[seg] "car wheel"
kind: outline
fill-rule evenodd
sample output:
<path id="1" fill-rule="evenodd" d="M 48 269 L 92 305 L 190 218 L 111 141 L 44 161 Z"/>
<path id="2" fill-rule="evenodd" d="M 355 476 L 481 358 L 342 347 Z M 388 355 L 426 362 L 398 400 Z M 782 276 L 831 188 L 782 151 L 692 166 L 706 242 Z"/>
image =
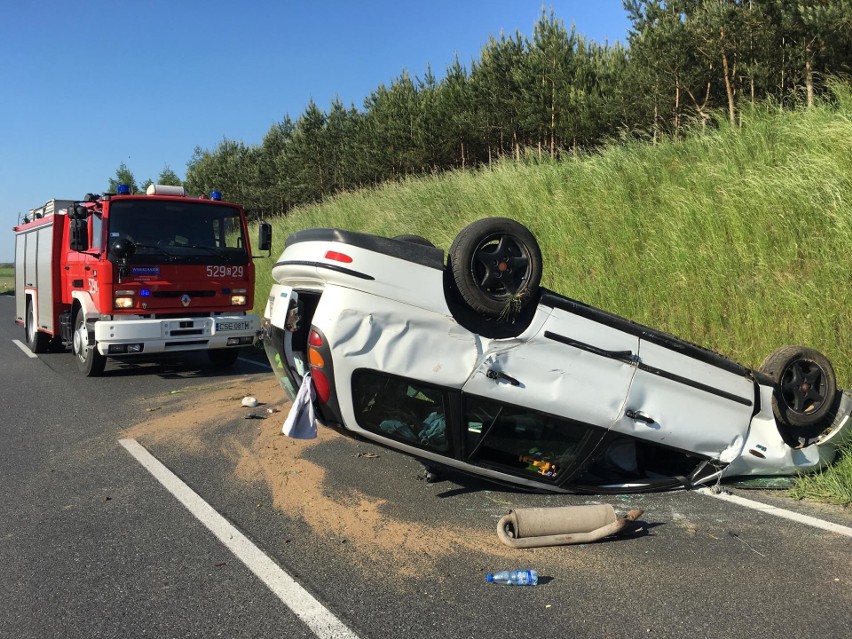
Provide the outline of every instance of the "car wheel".
<path id="1" fill-rule="evenodd" d="M 79 370 L 88 377 L 95 377 L 99 376 L 103 373 L 106 361 L 106 357 L 98 353 L 93 344 L 90 348 L 89 343 L 88 329 L 86 325 L 83 312 L 79 311 L 76 316 L 73 337 L 72 348 Z"/>
<path id="2" fill-rule="evenodd" d="M 542 258 L 539 245 L 532 233 L 522 224 L 507 218 L 486 218 L 468 225 L 458 234 L 450 248 L 448 259 L 455 286 L 462 299 L 474 311 L 490 318 L 513 319 L 529 304 L 536 300 L 542 273 Z"/>
<path id="3" fill-rule="evenodd" d="M 421 236 L 414 234 L 404 234 L 396 236 L 392 239 L 430 247 L 434 247 L 435 246 L 432 242 L 425 238 Z"/>
<path id="4" fill-rule="evenodd" d="M 49 342 L 49 336 L 37 330 L 34 312 L 34 306 L 31 299 L 27 300 L 27 309 L 25 321 L 25 328 L 26 342 L 28 346 L 33 353 L 41 353 L 46 352 Z"/>
<path id="5" fill-rule="evenodd" d="M 771 353 L 760 366 L 760 371 L 769 376 L 775 384 L 773 396 L 773 411 L 777 420 L 781 425 L 798 429 L 822 428 L 828 426 L 834 418 L 837 395 L 836 377 L 832 366 L 828 359 L 816 350 L 801 346 L 785 346 Z"/>
<path id="6" fill-rule="evenodd" d="M 241 350 L 237 348 L 226 348 L 224 349 L 214 349 L 208 351 L 208 357 L 213 366 L 217 368 L 226 368 L 232 366 L 236 361 Z"/>

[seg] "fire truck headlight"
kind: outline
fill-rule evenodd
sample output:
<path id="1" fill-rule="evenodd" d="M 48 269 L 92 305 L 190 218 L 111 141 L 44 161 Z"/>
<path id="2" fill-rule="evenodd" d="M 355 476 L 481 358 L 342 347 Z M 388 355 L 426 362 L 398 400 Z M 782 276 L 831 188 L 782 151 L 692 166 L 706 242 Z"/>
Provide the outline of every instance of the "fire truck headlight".
<path id="1" fill-rule="evenodd" d="M 120 309 L 128 309 L 133 308 L 134 304 L 134 297 L 115 297 L 114 300 L 114 307 Z"/>
<path id="2" fill-rule="evenodd" d="M 231 295 L 231 305 L 244 305 L 247 303 L 247 299 L 246 295 Z"/>

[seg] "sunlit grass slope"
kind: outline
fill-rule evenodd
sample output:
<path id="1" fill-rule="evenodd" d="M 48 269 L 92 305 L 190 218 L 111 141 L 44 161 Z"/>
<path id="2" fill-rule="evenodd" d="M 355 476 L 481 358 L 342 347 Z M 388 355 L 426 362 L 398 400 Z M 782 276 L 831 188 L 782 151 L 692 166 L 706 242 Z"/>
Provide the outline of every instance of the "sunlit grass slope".
<path id="1" fill-rule="evenodd" d="M 840 105 L 793 112 L 756 111 L 746 115 L 741 129 L 727 126 L 694 134 L 685 140 L 654 145 L 641 142 L 613 145 L 598 154 L 552 162 L 504 162 L 489 170 L 448 173 L 340 196 L 321 205 L 302 208 L 274 222 L 275 246 L 271 260 L 258 260 L 257 311 L 261 314 L 271 282 L 270 269 L 290 232 L 312 227 L 336 227 L 393 236 L 404 233 L 421 234 L 446 251 L 460 228 L 484 216 L 508 216 L 525 223 L 540 240 L 545 266 L 543 285 L 563 294 L 706 346 L 754 368 L 776 347 L 799 343 L 821 350 L 834 363 L 841 387 L 852 386 L 852 116 L 852 99 L 847 92 L 838 97 Z"/>

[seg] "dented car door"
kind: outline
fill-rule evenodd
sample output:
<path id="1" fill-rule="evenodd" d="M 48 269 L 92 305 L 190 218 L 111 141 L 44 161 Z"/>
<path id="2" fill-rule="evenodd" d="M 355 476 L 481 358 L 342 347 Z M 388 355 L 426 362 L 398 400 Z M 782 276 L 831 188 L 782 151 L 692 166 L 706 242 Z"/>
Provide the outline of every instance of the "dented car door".
<path id="1" fill-rule="evenodd" d="M 467 461 L 481 466 L 495 466 L 523 475 L 531 472 L 560 483 L 567 480 L 584 461 L 620 416 L 636 369 L 633 365 L 639 341 L 636 336 L 554 307 L 535 335 L 527 340 L 495 342 L 463 388 L 463 427 Z"/>
<path id="2" fill-rule="evenodd" d="M 508 340 L 494 343 L 490 351 L 485 353 L 477 368 L 462 389 L 465 394 L 482 396 L 564 417 L 606 430 L 620 417 L 636 369 L 632 364 L 640 346 L 638 337 L 558 308 L 553 308 L 539 331 L 530 339 L 523 341 Z"/>

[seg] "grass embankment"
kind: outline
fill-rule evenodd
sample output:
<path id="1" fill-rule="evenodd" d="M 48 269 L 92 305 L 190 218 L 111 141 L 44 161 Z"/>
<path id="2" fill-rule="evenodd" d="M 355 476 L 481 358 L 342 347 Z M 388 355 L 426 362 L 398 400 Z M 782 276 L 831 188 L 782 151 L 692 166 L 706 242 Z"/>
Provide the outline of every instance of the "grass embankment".
<path id="1" fill-rule="evenodd" d="M 758 367 L 766 355 L 782 345 L 804 344 L 824 352 L 834 364 L 840 387 L 852 386 L 852 326 L 850 319 L 852 264 L 852 95 L 839 95 L 840 106 L 785 113 L 757 111 L 746 116 L 742 129 L 721 124 L 719 129 L 695 134 L 682 141 L 655 145 L 638 142 L 612 146 L 597 154 L 553 162 L 500 163 L 492 170 L 443 174 L 341 196 L 321 205 L 305 207 L 275 221 L 273 259 L 258 260 L 257 311 L 262 314 L 271 279 L 270 269 L 290 232 L 317 226 L 359 230 L 389 236 L 405 233 L 421 234 L 446 251 L 462 226 L 485 216 L 511 216 L 528 226 L 540 240 L 545 266 L 543 285 L 561 293 L 706 346 L 751 367 Z M 852 469 L 846 470 L 843 481 L 852 485 Z"/>
<path id="2" fill-rule="evenodd" d="M 0 264 L 0 294 L 13 294 L 15 286 L 14 279 L 14 267 L 9 264 Z"/>

